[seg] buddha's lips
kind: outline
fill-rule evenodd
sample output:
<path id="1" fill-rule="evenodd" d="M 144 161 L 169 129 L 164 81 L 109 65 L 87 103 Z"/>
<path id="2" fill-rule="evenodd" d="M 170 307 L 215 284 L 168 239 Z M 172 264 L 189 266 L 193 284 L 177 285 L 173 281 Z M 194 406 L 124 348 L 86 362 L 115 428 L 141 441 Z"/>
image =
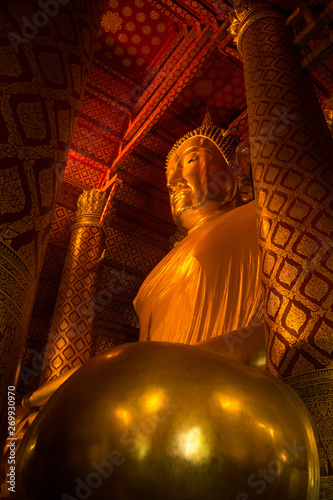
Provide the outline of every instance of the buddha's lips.
<path id="1" fill-rule="evenodd" d="M 187 194 L 191 193 L 191 188 L 189 187 L 185 187 L 181 189 L 174 194 L 172 196 L 172 201 L 173 205 L 175 205 Z"/>

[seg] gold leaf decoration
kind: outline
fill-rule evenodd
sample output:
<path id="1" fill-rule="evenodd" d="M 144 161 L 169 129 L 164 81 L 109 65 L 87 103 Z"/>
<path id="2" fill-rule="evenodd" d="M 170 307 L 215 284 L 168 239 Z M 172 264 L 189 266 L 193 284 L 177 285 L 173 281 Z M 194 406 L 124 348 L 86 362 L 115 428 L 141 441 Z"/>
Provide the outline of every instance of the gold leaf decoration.
<path id="1" fill-rule="evenodd" d="M 119 41 L 122 43 L 126 43 L 128 40 L 128 38 L 126 34 L 122 33 L 118 36 Z"/>
<path id="2" fill-rule="evenodd" d="M 159 19 L 160 15 L 159 13 L 155 11 L 151 11 L 150 14 L 151 19 L 155 20 Z"/>
<path id="3" fill-rule="evenodd" d="M 141 37 L 138 35 L 133 35 L 131 38 L 132 42 L 135 44 L 139 44 L 141 41 Z"/>
<path id="4" fill-rule="evenodd" d="M 115 33 L 121 29 L 122 21 L 120 17 L 117 13 L 107 12 L 102 18 L 101 24 L 103 28 L 104 28 L 106 32 L 110 32 Z"/>
<path id="5" fill-rule="evenodd" d="M 129 31 L 134 31 L 135 29 L 135 24 L 132 22 L 127 22 L 125 26 L 126 30 Z"/>
<path id="6" fill-rule="evenodd" d="M 160 33 L 162 33 L 166 31 L 166 25 L 163 23 L 159 23 L 157 26 L 157 31 Z"/>
<path id="7" fill-rule="evenodd" d="M 150 26 L 148 25 L 146 25 L 142 27 L 142 32 L 144 35 L 148 35 L 150 34 L 152 30 Z"/>
<path id="8" fill-rule="evenodd" d="M 146 15 L 142 12 L 138 13 L 136 15 L 136 20 L 139 22 L 144 22 L 146 19 Z"/>
<path id="9" fill-rule="evenodd" d="M 127 17 L 131 16 L 132 12 L 132 9 L 129 7 L 124 7 L 122 11 L 122 12 L 125 17 Z"/>
<path id="10" fill-rule="evenodd" d="M 159 45 L 161 42 L 160 38 L 156 36 L 152 37 L 151 41 L 153 45 Z"/>

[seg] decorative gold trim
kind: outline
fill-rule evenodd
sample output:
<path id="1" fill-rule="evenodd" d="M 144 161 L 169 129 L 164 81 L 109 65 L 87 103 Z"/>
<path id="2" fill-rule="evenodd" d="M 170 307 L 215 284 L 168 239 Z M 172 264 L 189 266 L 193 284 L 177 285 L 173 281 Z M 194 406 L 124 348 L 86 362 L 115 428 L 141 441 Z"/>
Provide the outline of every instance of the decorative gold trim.
<path id="1" fill-rule="evenodd" d="M 313 386 L 318 383 L 318 379 L 322 379 L 333 383 L 333 367 L 329 367 L 321 370 L 316 370 L 289 377 L 283 379 L 284 382 L 293 387 L 302 387 L 302 386 L 306 387 L 310 387 L 308 381 L 314 382 L 310 385 Z M 326 392 L 329 393 L 330 391 Z"/>
<path id="2" fill-rule="evenodd" d="M 91 228 L 92 227 L 96 227 L 100 229 L 104 232 L 105 238 L 109 237 L 108 236 L 108 225 L 106 224 L 101 224 L 100 221 L 100 217 L 99 217 L 92 215 L 86 215 L 79 218 L 78 218 L 76 222 L 72 225 L 71 229 L 72 233 L 76 230 L 85 227 Z"/>
<path id="3" fill-rule="evenodd" d="M 266 17 L 276 17 L 285 20 L 285 16 L 281 13 L 277 11 L 272 7 L 267 5 L 244 1 L 240 0 L 235 2 L 234 6 L 234 10 L 229 13 L 229 17 L 231 25 L 228 30 L 233 37 L 239 51 L 240 53 L 242 48 L 241 45 L 243 35 L 254 22 Z"/>
<path id="4" fill-rule="evenodd" d="M 94 189 L 84 191 L 79 197 L 77 203 L 77 218 L 83 215 L 90 214 L 88 215 L 99 214 L 99 218 L 103 212 L 106 203 L 108 198 L 108 192 L 93 188 Z"/>
<path id="5" fill-rule="evenodd" d="M 108 225 L 105 219 L 105 224 L 100 224 L 101 215 L 102 215 L 106 204 L 108 200 L 109 193 L 95 188 L 92 189 L 84 191 L 79 197 L 77 203 L 76 221 L 72 227 L 72 231 L 80 227 L 92 227 L 90 226 L 100 227 L 104 232 L 107 238 L 108 234 Z M 107 219 L 113 214 L 109 213 Z M 111 208 L 109 212 L 112 212 Z"/>

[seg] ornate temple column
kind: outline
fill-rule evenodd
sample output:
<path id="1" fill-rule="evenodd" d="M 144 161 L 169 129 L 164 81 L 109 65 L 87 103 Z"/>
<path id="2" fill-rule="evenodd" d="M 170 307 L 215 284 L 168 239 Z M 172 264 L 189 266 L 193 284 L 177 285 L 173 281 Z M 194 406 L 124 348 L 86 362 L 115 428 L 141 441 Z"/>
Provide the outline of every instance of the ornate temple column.
<path id="1" fill-rule="evenodd" d="M 257 203 L 259 240 L 262 253 L 262 273 L 267 343 L 267 366 L 271 373 L 282 378 L 298 391 L 312 413 L 319 435 L 319 449 L 322 479 L 321 498 L 333 499 L 333 395 L 332 388 L 333 310 L 333 259 L 332 250 L 333 220 L 333 172 L 332 168 L 333 142 L 309 77 L 301 68 L 299 55 L 292 44 L 292 35 L 285 25 L 285 17 L 271 6 L 262 3 L 238 2 L 239 7 L 232 13 L 233 21 L 231 31 L 236 35 L 238 48 L 243 58 L 247 98 L 252 160 Z"/>
<path id="2" fill-rule="evenodd" d="M 67 253 L 47 344 L 41 378 L 41 384 L 52 380 L 70 369 L 81 365 L 88 361 L 93 355 L 93 347 L 95 322 L 94 299 L 97 290 L 99 275 L 97 263 L 103 252 L 107 235 L 107 220 L 104 216 L 100 222 L 109 196 L 109 192 L 93 189 L 82 193 L 78 200 L 77 206 L 76 221 L 72 228 L 72 234 Z"/>
<path id="3" fill-rule="evenodd" d="M 7 435 L 7 388 L 16 384 L 17 369 L 23 352 L 37 284 L 43 260 L 46 243 L 73 132 L 75 120 L 93 52 L 96 36 L 103 10 L 104 0 L 48 0 L 37 2 L 30 0 L 17 0 L 0 4 L 0 86 L 1 104 L 0 127 L 0 181 L 1 203 L 0 226 L 0 267 L 1 284 L 0 307 L 0 452 Z"/>

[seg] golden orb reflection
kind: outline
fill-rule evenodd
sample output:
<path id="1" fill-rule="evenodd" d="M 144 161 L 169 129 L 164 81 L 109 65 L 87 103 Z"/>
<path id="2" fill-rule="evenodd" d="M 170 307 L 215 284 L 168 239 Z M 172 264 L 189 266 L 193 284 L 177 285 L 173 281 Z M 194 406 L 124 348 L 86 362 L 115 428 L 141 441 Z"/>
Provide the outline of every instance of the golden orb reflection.
<path id="1" fill-rule="evenodd" d="M 143 395 L 142 400 L 143 409 L 144 407 L 148 413 L 151 413 L 156 412 L 162 408 L 166 405 L 166 395 L 164 390 L 160 389 L 154 389 L 150 391 L 149 391 Z"/>
<path id="2" fill-rule="evenodd" d="M 83 498 L 94 500 L 157 500 L 215 500 L 253 497 L 255 493 L 250 478 L 260 470 L 272 470 L 273 480 L 266 484 L 261 500 L 316 500 L 318 492 L 319 470 L 315 438 L 306 408 L 296 394 L 284 384 L 261 371 L 236 362 L 227 361 L 217 354 L 188 345 L 153 342 L 142 342 L 118 347 L 111 356 L 107 353 L 94 358 L 75 372 L 51 398 L 41 411 L 26 434 L 17 453 L 16 471 L 18 480 L 16 498 L 34 500 L 64 500 Z"/>
<path id="3" fill-rule="evenodd" d="M 131 424 L 132 422 L 132 420 L 131 413 L 122 407 L 120 406 L 114 410 L 115 415 L 119 422 L 122 422 L 124 426 L 127 426 Z"/>
<path id="4" fill-rule="evenodd" d="M 175 446 L 173 450 L 175 454 L 193 462 L 197 463 L 198 462 L 205 461 L 210 455 L 210 447 L 207 438 L 202 430 L 199 425 L 191 428 L 180 431 L 177 433 Z"/>

